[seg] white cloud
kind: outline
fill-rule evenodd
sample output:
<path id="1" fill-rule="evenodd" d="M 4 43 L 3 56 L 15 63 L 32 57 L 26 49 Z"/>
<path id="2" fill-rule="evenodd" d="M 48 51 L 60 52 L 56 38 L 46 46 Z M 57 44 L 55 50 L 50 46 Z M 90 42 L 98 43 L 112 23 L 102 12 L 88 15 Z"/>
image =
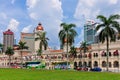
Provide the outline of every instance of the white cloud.
<path id="1" fill-rule="evenodd" d="M 36 19 L 36 16 L 38 20 L 41 18 L 45 17 L 46 18 L 47 16 L 48 19 L 53 17 L 54 18 L 60 19 L 61 20 L 63 16 L 62 14 L 63 12 L 61 6 L 61 2 L 58 0 L 50 0 L 52 1 L 46 0 L 27 0 L 27 3 L 28 9 L 30 13 L 30 17 L 34 19 Z"/>
<path id="2" fill-rule="evenodd" d="M 117 4 L 118 0 L 110 0 L 110 2 L 108 3 L 113 4 Z"/>
<path id="3" fill-rule="evenodd" d="M 0 24 L 1 24 L 5 25 L 8 20 L 7 21 L 8 17 L 4 12 L 1 12 L 0 15 Z"/>
<path id="4" fill-rule="evenodd" d="M 27 0 L 26 4 L 27 3 L 26 5 L 28 6 L 28 9 L 34 8 L 35 4 L 36 6 L 37 0 Z"/>
<path id="5" fill-rule="evenodd" d="M 27 4 L 29 13 L 29 15 L 33 21 L 37 22 L 33 24 L 39 24 L 37 23 L 41 22 L 44 28 L 44 29 L 47 33 L 48 38 L 50 38 L 49 43 L 50 43 L 56 46 L 56 42 L 58 45 L 58 35 L 57 35 L 59 31 L 60 27 L 60 23 L 62 22 L 63 16 L 63 11 L 61 7 L 62 3 L 61 5 L 61 1 L 57 0 L 27 0 Z"/>
<path id="6" fill-rule="evenodd" d="M 37 17 L 36 13 L 33 12 L 29 14 L 30 17 L 35 20 L 37 19 Z"/>
<path id="7" fill-rule="evenodd" d="M 11 4 L 14 4 L 15 2 L 15 0 L 11 0 Z"/>
<path id="8" fill-rule="evenodd" d="M 97 21 L 96 16 L 100 14 L 103 15 L 108 16 L 115 13 L 117 10 L 117 13 L 120 13 L 118 11 L 120 11 L 120 9 L 118 5 L 120 5 L 120 1 L 118 0 L 78 0 L 78 5 L 77 3 L 76 9 L 74 14 L 74 18 L 78 20 L 74 23 L 77 23 L 78 27 L 79 27 L 82 29 L 81 30 L 82 31 L 79 36 L 78 39 L 81 41 L 75 45 L 79 45 L 79 44 L 83 39 L 84 37 L 83 32 L 83 28 L 82 28 L 81 27 L 85 26 L 84 25 L 87 20 L 92 20 Z M 111 4 L 115 4 L 116 5 L 111 5 Z M 99 32 L 100 31 L 96 32 L 99 33 Z M 82 26 L 80 27 L 80 26 L 80 25 Z"/>
<path id="9" fill-rule="evenodd" d="M 99 8 L 97 8 L 95 7 L 97 2 L 97 0 L 79 0 L 78 4 L 76 8 L 76 10 L 74 16 L 76 19 L 80 19 L 83 15 L 86 19 L 89 19 L 97 15 L 97 13 L 98 15 L 100 11 Z"/>
<path id="10" fill-rule="evenodd" d="M 107 16 L 111 14 L 115 14 L 113 13 L 117 10 L 118 12 L 119 10 L 120 1 L 118 0 L 79 0 L 79 2 L 78 2 L 74 16 L 76 19 L 80 19 L 82 15 L 83 16 L 84 15 L 87 20 L 87 18 L 91 19 L 95 19 L 97 15 L 102 14 L 106 15 Z M 114 4 L 115 5 L 110 5 L 110 4 Z"/>
<path id="11" fill-rule="evenodd" d="M 17 32 L 18 30 L 19 22 L 15 19 L 11 19 L 8 25 L 7 29 L 11 29 L 13 31 Z"/>
<path id="12" fill-rule="evenodd" d="M 93 7 L 96 1 L 97 0 L 79 0 L 81 4 L 85 5 L 89 7 Z"/>
<path id="13" fill-rule="evenodd" d="M 92 14 L 95 19 L 96 17 L 96 16 L 100 14 L 100 10 L 99 9 L 97 10 Z"/>
<path id="14" fill-rule="evenodd" d="M 3 20 L 7 19 L 7 15 L 6 14 L 2 12 L 1 14 L 0 12 L 0 18 L 5 19 Z"/>
<path id="15" fill-rule="evenodd" d="M 29 33 L 32 26 L 33 25 L 29 25 L 29 26 L 23 28 L 22 32 L 24 32 Z"/>
<path id="16" fill-rule="evenodd" d="M 80 43 L 84 40 L 84 30 L 82 28 L 81 31 L 79 35 L 78 34 L 79 43 L 78 41 L 75 45 L 76 47 L 80 47 Z"/>

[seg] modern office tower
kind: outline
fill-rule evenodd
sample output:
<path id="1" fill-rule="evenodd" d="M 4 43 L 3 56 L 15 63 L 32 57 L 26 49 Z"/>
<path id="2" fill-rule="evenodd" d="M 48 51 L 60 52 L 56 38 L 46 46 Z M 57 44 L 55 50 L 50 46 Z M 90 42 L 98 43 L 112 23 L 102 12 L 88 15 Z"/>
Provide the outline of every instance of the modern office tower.
<path id="1" fill-rule="evenodd" d="M 26 46 L 28 46 L 28 50 L 32 52 L 34 52 L 34 44 L 35 46 L 34 41 L 35 43 L 34 37 L 34 33 L 27 33 L 21 32 L 21 41 L 26 42 Z"/>
<path id="2" fill-rule="evenodd" d="M 14 42 L 14 34 L 9 28 L 7 31 L 3 32 L 3 46 L 4 44 L 3 48 L 3 52 L 4 52 L 8 49 L 6 48 L 9 47 L 13 48 Z"/>
<path id="3" fill-rule="evenodd" d="M 85 41 L 89 44 L 95 43 L 99 41 L 98 40 L 97 38 L 99 37 L 95 36 L 96 31 L 95 30 L 96 23 L 95 22 L 91 20 L 92 21 L 87 21 L 85 25 L 84 26 L 84 41 Z"/>

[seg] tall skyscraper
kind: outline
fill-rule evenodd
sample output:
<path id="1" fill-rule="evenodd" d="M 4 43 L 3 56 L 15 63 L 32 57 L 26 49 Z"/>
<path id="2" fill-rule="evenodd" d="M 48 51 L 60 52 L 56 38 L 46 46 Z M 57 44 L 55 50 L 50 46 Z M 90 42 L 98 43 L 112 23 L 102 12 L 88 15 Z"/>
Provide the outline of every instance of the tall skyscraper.
<path id="1" fill-rule="evenodd" d="M 8 49 L 6 48 L 9 47 L 13 48 L 14 42 L 14 34 L 9 28 L 7 31 L 3 32 L 3 46 L 4 44 L 3 48 L 3 52 L 4 52 Z"/>
<path id="2" fill-rule="evenodd" d="M 85 25 L 84 26 L 84 41 L 85 41 L 89 44 L 91 44 L 97 42 L 96 39 L 97 41 L 96 37 L 97 38 L 95 35 L 96 31 L 95 29 L 96 23 L 95 22 L 91 20 L 92 21 L 87 21 Z"/>

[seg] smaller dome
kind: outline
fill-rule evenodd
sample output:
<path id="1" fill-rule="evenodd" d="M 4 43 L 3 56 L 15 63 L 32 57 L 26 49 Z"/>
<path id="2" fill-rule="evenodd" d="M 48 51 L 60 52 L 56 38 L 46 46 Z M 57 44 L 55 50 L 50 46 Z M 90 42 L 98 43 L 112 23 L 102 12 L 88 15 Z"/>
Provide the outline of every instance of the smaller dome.
<path id="1" fill-rule="evenodd" d="M 40 22 L 36 28 L 36 30 L 44 30 L 41 23 Z"/>

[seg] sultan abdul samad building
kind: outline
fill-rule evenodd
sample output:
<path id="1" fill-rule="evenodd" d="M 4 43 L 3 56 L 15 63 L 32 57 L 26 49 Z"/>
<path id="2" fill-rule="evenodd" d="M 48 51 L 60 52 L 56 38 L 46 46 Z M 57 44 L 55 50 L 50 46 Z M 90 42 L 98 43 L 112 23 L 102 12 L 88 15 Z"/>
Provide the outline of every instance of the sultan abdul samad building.
<path id="1" fill-rule="evenodd" d="M 35 29 L 33 33 L 21 33 L 21 41 L 22 41 L 26 42 L 26 46 L 30 47 L 29 48 L 28 50 L 24 50 L 23 53 L 23 58 L 24 62 L 29 61 L 41 61 L 45 63 L 46 67 L 46 69 L 53 69 L 59 66 L 59 68 L 66 68 L 66 62 L 70 63 L 69 64 L 69 68 L 73 68 L 80 67 L 84 64 L 85 66 L 93 68 L 95 67 L 99 67 L 102 68 L 103 71 L 106 70 L 107 63 L 106 58 L 107 57 L 106 50 L 106 43 L 102 44 L 103 43 L 94 43 L 87 47 L 90 49 L 84 54 L 84 53 L 79 51 L 81 50 L 80 48 L 76 48 L 77 52 L 77 56 L 74 58 L 69 57 L 69 59 L 67 58 L 66 53 L 66 42 L 65 45 L 64 44 L 63 49 L 58 50 L 54 50 L 50 48 L 46 49 L 48 50 L 43 50 L 42 56 L 37 56 L 37 53 L 36 53 L 39 48 L 39 41 L 36 41 L 34 40 L 37 35 L 34 33 L 37 33 L 42 34 L 40 33 L 44 32 L 44 28 L 43 28 L 42 24 L 38 24 L 38 25 Z M 119 71 L 120 69 L 120 40 L 116 40 L 116 42 L 111 42 L 109 46 L 109 56 L 108 60 L 109 62 L 109 70 L 112 71 Z M 12 63 L 20 63 L 20 52 L 17 48 L 17 46 L 14 46 L 15 51 L 14 49 L 15 54 L 12 57 Z M 7 67 L 8 62 L 8 58 L 7 55 L 3 55 L 5 54 L 1 55 L 0 56 L 0 66 L 3 67 Z M 69 49 L 70 51 L 70 46 Z"/>

